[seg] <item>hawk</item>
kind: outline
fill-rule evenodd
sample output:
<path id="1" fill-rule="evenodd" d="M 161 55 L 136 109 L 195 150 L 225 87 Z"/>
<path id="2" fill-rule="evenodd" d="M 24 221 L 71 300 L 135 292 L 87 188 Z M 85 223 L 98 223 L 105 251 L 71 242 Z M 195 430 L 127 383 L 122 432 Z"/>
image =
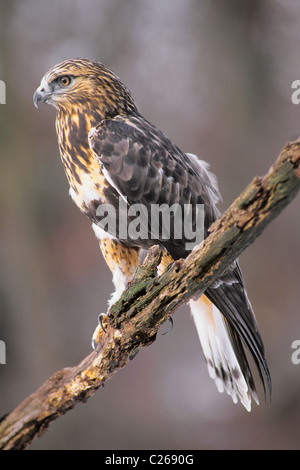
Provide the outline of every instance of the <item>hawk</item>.
<path id="1" fill-rule="evenodd" d="M 91 221 L 104 258 L 112 273 L 115 291 L 110 300 L 110 305 L 116 301 L 132 278 L 144 254 L 151 245 L 159 244 L 163 251 L 161 271 L 173 260 L 187 256 L 190 251 L 184 236 L 177 237 L 174 229 L 168 237 L 162 236 L 163 219 L 159 221 L 157 229 L 154 234 L 148 219 L 144 219 L 145 237 L 120 236 L 122 222 L 132 220 L 131 210 L 138 204 L 145 208 L 147 217 L 155 205 L 175 205 L 181 208 L 188 206 L 192 219 L 192 225 L 195 229 L 196 206 L 204 207 L 204 238 L 208 233 L 210 225 L 220 216 L 216 206 L 220 198 L 215 176 L 209 170 L 207 164 L 191 154 L 185 153 L 179 148 L 160 130 L 144 118 L 137 108 L 130 92 L 113 72 L 100 62 L 83 58 L 78 58 L 64 61 L 50 69 L 44 76 L 34 95 L 34 103 L 38 108 L 38 102 L 46 102 L 56 108 L 56 130 L 60 155 L 70 187 L 70 195 L 78 207 Z M 242 273 L 236 260 L 229 270 L 210 286 L 200 298 L 189 302 L 210 375 L 215 381 L 219 391 L 228 393 L 236 404 L 239 400 L 250 412 L 252 399 L 259 404 L 253 377 L 246 354 L 248 349 L 256 365 L 264 389 L 266 383 L 271 393 L 271 381 L 263 344 L 251 305 L 248 299 Z M 117 212 L 114 233 L 101 225 L 99 211 L 112 207 L 121 208 Z M 170 219 L 177 222 L 174 213 Z"/>

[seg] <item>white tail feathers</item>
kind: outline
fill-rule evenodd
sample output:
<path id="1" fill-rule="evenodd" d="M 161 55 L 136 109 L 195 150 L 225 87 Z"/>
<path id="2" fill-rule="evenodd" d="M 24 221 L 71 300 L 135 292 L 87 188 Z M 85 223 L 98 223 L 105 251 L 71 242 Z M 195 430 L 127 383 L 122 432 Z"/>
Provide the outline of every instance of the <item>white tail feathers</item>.
<path id="1" fill-rule="evenodd" d="M 241 368 L 239 361 L 232 345 L 229 332 L 224 317 L 214 305 L 203 295 L 196 301 L 192 300 L 189 302 L 192 314 L 197 330 L 207 364 L 210 377 L 214 379 L 219 392 L 223 393 L 225 391 L 231 396 L 234 403 L 241 402 L 248 411 L 251 411 L 251 395 L 258 404 L 258 401 L 255 389 L 250 390 L 248 382 Z"/>

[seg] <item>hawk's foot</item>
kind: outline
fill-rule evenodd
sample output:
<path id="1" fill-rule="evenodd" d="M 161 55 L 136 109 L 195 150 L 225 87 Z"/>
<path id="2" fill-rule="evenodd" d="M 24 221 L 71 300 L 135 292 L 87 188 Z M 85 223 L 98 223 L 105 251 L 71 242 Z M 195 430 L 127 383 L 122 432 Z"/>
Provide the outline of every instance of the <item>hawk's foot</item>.
<path id="1" fill-rule="evenodd" d="M 108 318 L 106 314 L 101 313 L 98 317 L 98 324 L 93 334 L 91 342 L 92 348 L 96 351 L 97 351 L 97 347 L 100 342 L 101 342 L 101 338 L 106 332 L 106 328 L 108 324 Z"/>

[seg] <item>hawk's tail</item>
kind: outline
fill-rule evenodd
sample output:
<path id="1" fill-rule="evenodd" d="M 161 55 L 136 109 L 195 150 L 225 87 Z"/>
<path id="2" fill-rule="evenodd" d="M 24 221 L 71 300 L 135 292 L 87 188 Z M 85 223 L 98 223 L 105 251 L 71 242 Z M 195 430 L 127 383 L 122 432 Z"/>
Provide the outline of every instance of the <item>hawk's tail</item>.
<path id="1" fill-rule="evenodd" d="M 219 392 L 226 392 L 231 396 L 234 403 L 241 402 L 249 412 L 251 409 L 251 399 L 253 398 L 257 404 L 259 403 L 252 374 L 249 366 L 241 340 L 237 333 L 224 316 L 212 302 L 203 294 L 197 301 L 190 301 L 190 306 L 207 364 L 209 375 L 214 379 Z"/>

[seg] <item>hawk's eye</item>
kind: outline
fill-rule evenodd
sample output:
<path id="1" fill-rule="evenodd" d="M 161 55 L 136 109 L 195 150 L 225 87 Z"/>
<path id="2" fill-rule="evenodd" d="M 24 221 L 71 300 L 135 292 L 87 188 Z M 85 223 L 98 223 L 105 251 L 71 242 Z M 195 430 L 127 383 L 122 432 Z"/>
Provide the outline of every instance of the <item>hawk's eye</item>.
<path id="1" fill-rule="evenodd" d="M 66 87 L 71 83 L 72 79 L 70 76 L 64 75 L 66 76 L 62 76 L 58 78 L 58 82 L 61 87 Z"/>

